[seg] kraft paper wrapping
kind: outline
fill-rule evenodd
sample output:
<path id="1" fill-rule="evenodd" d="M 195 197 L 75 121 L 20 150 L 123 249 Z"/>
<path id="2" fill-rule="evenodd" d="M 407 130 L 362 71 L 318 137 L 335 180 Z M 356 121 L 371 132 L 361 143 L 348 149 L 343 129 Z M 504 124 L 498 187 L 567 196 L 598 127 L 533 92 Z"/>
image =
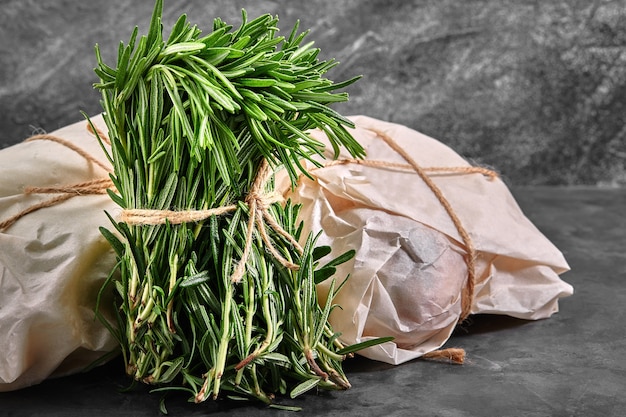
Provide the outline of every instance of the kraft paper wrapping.
<path id="1" fill-rule="evenodd" d="M 9 391 L 35 384 L 51 376 L 59 376 L 80 371 L 105 353 L 115 349 L 116 342 L 105 328 L 93 316 L 98 291 L 113 267 L 116 258 L 98 230 L 99 226 L 111 227 L 104 211 L 114 212 L 115 206 L 107 195 L 83 195 L 28 214 L 0 234 L 0 391 Z M 107 173 L 75 152 L 57 143 L 45 140 L 38 140 L 19 144 L 0 151 L 0 221 L 53 196 L 46 194 L 24 195 L 23 189 L 30 186 L 53 187 L 108 177 Z M 85 120 L 50 133 L 75 144 L 100 160 L 106 162 L 103 151 L 94 136 L 88 133 Z M 94 120 L 104 127 L 101 117 Z M 104 302 L 104 314 L 109 306 Z"/>
<path id="2" fill-rule="evenodd" d="M 461 292 L 467 281 L 466 249 L 457 229 L 433 192 L 413 170 L 352 164 L 336 165 L 315 169 L 309 164 L 314 181 L 302 175 L 297 188 L 291 190 L 284 176 L 276 180 L 286 197 L 303 205 L 301 216 L 306 232 L 322 233 L 317 243 L 332 246 L 331 258 L 351 249 L 357 250 L 355 258 L 338 269 L 337 279 L 351 275 L 333 303 L 342 307 L 333 310 L 330 320 L 335 331 L 342 333 L 341 340 L 348 345 L 377 337 L 393 336 L 396 340 L 359 352 L 367 357 L 392 364 L 402 363 L 442 347 L 458 323 L 461 312 Z M 573 288 L 558 277 L 569 268 L 561 252 L 526 218 L 503 182 L 480 174 L 439 173 L 429 175 L 452 207 L 471 238 L 477 254 L 475 289 L 471 313 L 501 314 L 531 320 L 546 318 L 558 311 L 558 299 L 573 294 Z M 366 149 L 368 160 L 406 164 L 406 160 L 384 142 L 373 130 L 381 131 L 390 137 L 422 167 L 461 167 L 469 165 L 462 157 L 440 142 L 403 126 L 362 116 L 352 117 L 357 127 L 351 133 Z M 325 303 L 329 280 L 319 285 L 320 302 Z M 327 137 L 319 130 L 311 135 L 328 145 Z M 343 152 L 338 158 L 351 158 Z"/>

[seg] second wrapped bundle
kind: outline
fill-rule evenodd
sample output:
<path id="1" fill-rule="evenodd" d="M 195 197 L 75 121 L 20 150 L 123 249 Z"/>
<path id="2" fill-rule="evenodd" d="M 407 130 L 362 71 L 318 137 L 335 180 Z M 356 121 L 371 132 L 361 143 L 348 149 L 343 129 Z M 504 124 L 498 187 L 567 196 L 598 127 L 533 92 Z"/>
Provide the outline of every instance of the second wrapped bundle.
<path id="1" fill-rule="evenodd" d="M 370 358 L 396 364 L 426 355 L 430 356 L 448 340 L 456 325 L 470 314 L 504 314 L 523 319 L 546 319 L 558 310 L 558 299 L 572 294 L 572 287 L 558 277 L 569 268 L 560 251 L 525 217 L 504 183 L 490 170 L 472 166 L 449 147 L 408 127 L 363 116 L 351 117 L 357 128 L 350 133 L 365 147 L 367 158 L 355 160 L 344 152 L 337 161 L 321 162 L 322 168 L 310 165 L 310 176 L 301 176 L 295 191 L 286 183 L 282 186 L 285 196 L 302 205 L 301 218 L 310 231 L 321 234 L 319 243 L 333 247 L 333 253 L 356 251 L 356 258 L 338 268 L 339 275 L 350 274 L 350 278 L 334 300 L 342 308 L 333 310 L 330 321 L 344 343 L 357 343 L 381 336 L 393 336 L 393 341 L 366 349 L 360 353 Z M 324 132 L 316 129 L 311 134 L 321 142 L 329 142 Z M 321 305 L 325 304 L 326 282 L 319 285 Z"/>

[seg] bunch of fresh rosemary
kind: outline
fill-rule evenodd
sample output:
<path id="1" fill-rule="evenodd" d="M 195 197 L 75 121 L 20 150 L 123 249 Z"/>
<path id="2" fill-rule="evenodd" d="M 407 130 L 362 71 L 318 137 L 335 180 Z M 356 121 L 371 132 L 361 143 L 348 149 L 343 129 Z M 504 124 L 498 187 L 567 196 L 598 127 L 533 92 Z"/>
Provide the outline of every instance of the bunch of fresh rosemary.
<path id="1" fill-rule="evenodd" d="M 312 388 L 344 389 L 350 386 L 340 366 L 344 356 L 366 345 L 343 347 L 327 322 L 336 289 L 331 290 L 325 307 L 318 306 L 315 284 L 334 275 L 334 266 L 354 256 L 349 252 L 320 267 L 320 260 L 330 249 L 316 246 L 314 236 L 300 236 L 302 228 L 297 219 L 298 207 L 278 201 L 273 194 L 272 173 L 285 168 L 294 183 L 304 170 L 300 161 L 322 152 L 322 145 L 305 133 L 310 128 L 324 129 L 334 147 L 344 146 L 356 157 L 364 152 L 344 127 L 352 124 L 327 105 L 347 100 L 347 94 L 333 92 L 357 80 L 336 84 L 322 77 L 336 62 L 317 60 L 318 50 L 302 43 L 305 33 L 297 34 L 297 25 L 287 38 L 277 36 L 277 18 L 266 14 L 248 22 L 244 11 L 242 24 L 237 30 L 215 18 L 212 33 L 205 35 L 182 15 L 165 41 L 162 34 L 162 0 L 157 0 L 147 36 L 137 39 L 137 27 L 127 45 L 120 45 L 116 69 L 104 63 L 96 46 L 98 87 L 102 94 L 102 104 L 112 146 L 109 157 L 114 169 L 112 199 L 124 210 L 122 219 L 110 218 L 116 230 L 101 230 L 117 253 L 119 279 L 112 279 L 119 293 L 118 322 L 110 326 L 120 343 L 128 374 L 134 378 L 167 389 L 187 390 L 198 403 L 226 392 L 231 397 L 255 398 L 269 404 L 276 393 L 296 396 Z"/>

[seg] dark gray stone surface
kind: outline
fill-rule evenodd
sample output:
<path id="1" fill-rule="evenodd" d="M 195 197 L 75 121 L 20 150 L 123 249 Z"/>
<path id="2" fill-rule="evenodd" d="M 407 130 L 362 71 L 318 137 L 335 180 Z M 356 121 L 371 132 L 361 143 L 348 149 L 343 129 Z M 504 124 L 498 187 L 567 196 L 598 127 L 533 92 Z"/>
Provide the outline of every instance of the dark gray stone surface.
<path id="1" fill-rule="evenodd" d="M 186 404 L 186 397 L 169 398 L 166 403 L 171 416 L 265 416 L 269 417 L 306 416 L 363 417 L 376 416 L 413 417 L 418 416 L 441 417 L 621 417 L 626 415 L 626 335 L 624 331 L 626 296 L 624 281 L 626 274 L 626 218 L 622 215 L 626 202 L 626 189 L 529 187 L 513 189 L 516 198 L 527 215 L 564 253 L 573 269 L 562 277 L 574 287 L 575 295 L 561 300 L 559 313 L 546 320 L 526 321 L 498 316 L 475 316 L 454 335 L 447 345 L 465 348 L 468 355 L 466 365 L 453 365 L 416 360 L 399 366 L 393 366 L 358 358 L 346 363 L 346 372 L 354 388 L 343 392 L 308 394 L 289 403 L 303 407 L 303 411 L 296 414 L 240 404 L 208 402 L 202 405 Z M 118 390 L 128 384 L 121 362 L 112 362 L 89 373 L 44 382 L 40 385 L 12 393 L 0 393 L 0 416 L 24 417 L 29 416 L 97 417 L 104 416 L 159 416 L 159 395 L 147 395 L 145 388 L 123 393 Z"/>
<path id="2" fill-rule="evenodd" d="M 266 12 L 279 15 L 284 33 L 300 18 L 303 28 L 312 28 L 310 38 L 322 49 L 324 57 L 334 57 L 343 63 L 328 76 L 337 80 L 363 73 L 364 78 L 350 90 L 352 101 L 338 109 L 345 114 L 362 114 L 407 125 L 445 142 L 472 161 L 497 168 L 510 184 L 605 184 L 622 185 L 626 183 L 626 0 L 482 0 L 464 1 L 442 0 L 332 0 L 292 1 L 172 0 L 165 2 L 166 31 L 180 14 L 187 11 L 192 21 L 208 31 L 215 16 L 238 25 L 242 6 L 253 16 Z M 58 0 L 50 3 L 36 0 L 3 0 L 0 10 L 0 146 L 18 142 L 38 128 L 50 131 L 80 119 L 80 109 L 92 114 L 100 111 L 98 95 L 93 90 L 94 44 L 100 43 L 111 65 L 119 41 L 127 40 L 133 25 L 145 32 L 153 4 L 151 0 L 132 1 Z"/>

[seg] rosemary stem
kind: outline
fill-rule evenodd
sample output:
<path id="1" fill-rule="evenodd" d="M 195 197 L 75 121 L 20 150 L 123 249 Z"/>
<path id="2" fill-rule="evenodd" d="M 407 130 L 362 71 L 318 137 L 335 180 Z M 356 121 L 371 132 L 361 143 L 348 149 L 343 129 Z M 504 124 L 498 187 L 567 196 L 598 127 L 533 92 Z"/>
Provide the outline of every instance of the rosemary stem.
<path id="1" fill-rule="evenodd" d="M 154 194 L 154 166 L 153 164 L 149 164 L 148 168 L 147 191 L 147 201 L 151 202 L 152 200 L 153 202 Z"/>
<path id="2" fill-rule="evenodd" d="M 231 306 L 233 294 L 233 284 L 227 281 L 225 288 L 222 310 L 222 319 L 221 334 L 215 367 L 215 377 L 213 391 L 213 398 L 217 400 L 220 390 L 220 386 L 225 367 L 229 345 L 231 338 L 231 326 L 230 322 Z"/>
<path id="3" fill-rule="evenodd" d="M 139 274 L 136 263 L 132 262 L 131 269 L 131 279 L 129 285 L 129 289 L 128 293 L 131 304 L 134 304 L 136 300 L 137 291 L 139 283 Z"/>
<path id="4" fill-rule="evenodd" d="M 260 385 L 259 380 L 257 374 L 257 368 L 256 364 L 252 364 L 251 369 L 251 375 L 253 382 L 253 388 L 254 396 L 258 399 L 267 404 L 271 404 L 271 399 L 263 391 Z"/>
<path id="5" fill-rule="evenodd" d="M 317 350 L 323 353 L 334 360 L 339 361 L 344 361 L 346 357 L 345 355 L 341 355 L 334 352 L 322 343 L 318 342 L 315 347 Z"/>
<path id="6" fill-rule="evenodd" d="M 175 288 L 177 280 L 178 270 L 178 254 L 175 254 L 173 261 L 170 264 L 170 272 L 169 289 L 168 295 L 171 295 Z M 172 316 L 173 315 L 174 297 L 171 297 L 167 307 L 166 317 L 169 330 L 171 333 L 175 333 L 175 329 Z"/>
<path id="7" fill-rule="evenodd" d="M 244 345 L 248 351 L 249 350 L 252 337 L 253 324 L 254 316 L 256 312 L 255 289 L 254 281 L 252 277 L 248 277 L 247 282 L 248 289 L 247 298 L 244 334 Z M 236 365 L 237 373 L 235 379 L 235 385 L 237 386 L 241 384 L 245 367 L 245 366 Z M 251 353 L 248 357 L 252 356 L 255 353 Z M 243 363 L 247 358 L 242 361 Z"/>

